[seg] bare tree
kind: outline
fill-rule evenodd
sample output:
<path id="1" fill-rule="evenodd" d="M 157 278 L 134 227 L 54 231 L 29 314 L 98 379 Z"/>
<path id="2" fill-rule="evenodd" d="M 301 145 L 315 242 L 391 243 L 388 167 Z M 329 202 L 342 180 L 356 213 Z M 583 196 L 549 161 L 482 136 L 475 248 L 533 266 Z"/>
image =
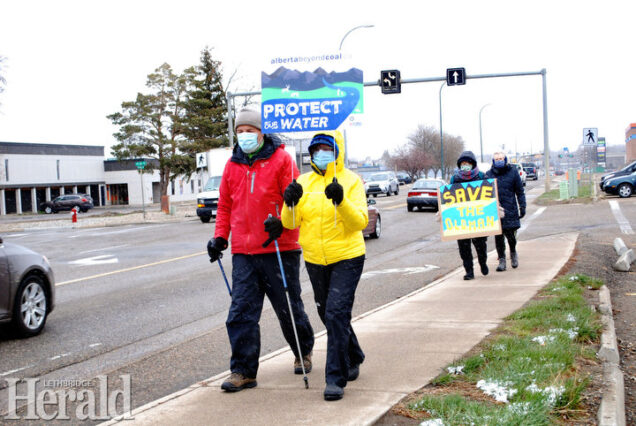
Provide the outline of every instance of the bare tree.
<path id="1" fill-rule="evenodd" d="M 393 169 L 406 171 L 405 172 L 410 176 L 412 180 L 416 180 L 421 175 L 423 171 L 428 169 L 431 165 L 432 159 L 425 151 L 416 146 L 410 145 L 403 145 L 397 149 L 395 153 L 389 158 L 389 163 Z"/>

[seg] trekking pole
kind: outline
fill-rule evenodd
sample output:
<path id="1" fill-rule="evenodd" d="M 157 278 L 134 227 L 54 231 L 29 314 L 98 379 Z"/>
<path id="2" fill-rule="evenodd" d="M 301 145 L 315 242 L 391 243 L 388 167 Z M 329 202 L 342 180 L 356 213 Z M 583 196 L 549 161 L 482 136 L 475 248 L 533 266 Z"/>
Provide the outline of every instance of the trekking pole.
<path id="1" fill-rule="evenodd" d="M 221 262 L 221 257 L 223 256 L 219 256 L 219 257 L 217 260 L 219 265 L 227 288 L 230 296 L 232 296 L 232 292 L 227 279 L 223 266 Z"/>
<path id="2" fill-rule="evenodd" d="M 304 362 L 301 349 L 297 330 L 290 300 L 289 291 L 287 286 L 285 274 L 281 256 L 277 240 L 273 239 L 275 246 L 278 261 L 281 273 L 284 288 L 288 306 L 297 347 L 299 357 L 303 375 L 303 379 L 305 384 L 305 388 L 309 389 L 308 380 L 304 366 Z M 272 240 L 270 237 L 263 245 L 265 248 Z"/>

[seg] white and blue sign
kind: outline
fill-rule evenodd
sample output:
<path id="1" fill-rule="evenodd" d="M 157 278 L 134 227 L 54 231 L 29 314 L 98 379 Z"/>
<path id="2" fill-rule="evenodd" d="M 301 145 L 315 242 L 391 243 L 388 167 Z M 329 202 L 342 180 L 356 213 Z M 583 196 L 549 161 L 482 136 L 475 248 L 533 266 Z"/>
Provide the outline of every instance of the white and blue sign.
<path id="1" fill-rule="evenodd" d="M 312 72 L 307 71 L 302 72 L 281 67 L 271 74 L 262 73 L 261 113 L 262 133 L 318 131 L 325 130 L 336 130 L 352 112 L 362 112 L 362 98 L 363 84 L 362 71 L 354 67 L 345 72 L 326 72 L 321 67 Z"/>

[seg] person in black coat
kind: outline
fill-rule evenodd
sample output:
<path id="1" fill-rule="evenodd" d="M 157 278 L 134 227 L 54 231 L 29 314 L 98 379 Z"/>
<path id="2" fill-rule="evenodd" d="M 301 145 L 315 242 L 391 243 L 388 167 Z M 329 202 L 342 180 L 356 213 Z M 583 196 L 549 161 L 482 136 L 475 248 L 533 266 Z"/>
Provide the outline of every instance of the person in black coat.
<path id="1" fill-rule="evenodd" d="M 464 276 L 465 281 L 474 279 L 473 258 L 471 247 L 471 242 L 475 247 L 482 274 L 487 275 L 489 271 L 487 264 L 487 237 L 480 237 L 476 238 L 470 238 L 457 240 L 460 254 L 466 273 Z M 482 180 L 486 177 L 483 172 L 479 171 L 475 155 L 470 151 L 464 151 L 459 157 L 457 161 L 458 170 L 456 169 L 454 175 L 451 177 L 450 184 Z"/>
<path id="2" fill-rule="evenodd" d="M 495 236 L 495 244 L 499 260 L 499 264 L 495 271 L 506 271 L 505 240 L 507 240 L 510 250 L 511 265 L 514 269 L 518 267 L 518 255 L 516 249 L 516 233 L 520 226 L 520 219 L 525 216 L 526 208 L 526 202 L 524 188 L 520 177 L 516 168 L 510 165 L 504 152 L 497 152 L 493 154 L 492 167 L 486 174 L 486 178 L 494 178 L 497 180 L 498 196 L 500 206 L 504 211 L 504 215 L 501 219 L 502 233 Z"/>

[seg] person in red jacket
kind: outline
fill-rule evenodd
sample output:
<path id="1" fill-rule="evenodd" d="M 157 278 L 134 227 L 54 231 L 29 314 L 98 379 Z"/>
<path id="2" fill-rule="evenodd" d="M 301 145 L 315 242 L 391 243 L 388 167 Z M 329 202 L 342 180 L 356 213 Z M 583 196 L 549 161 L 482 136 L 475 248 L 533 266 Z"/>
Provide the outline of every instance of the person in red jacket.
<path id="1" fill-rule="evenodd" d="M 295 374 L 302 374 L 302 361 L 306 372 L 312 371 L 311 357 L 314 341 L 313 331 L 302 302 L 299 275 L 300 247 L 298 243 L 298 230 L 284 229 L 279 215 L 283 207 L 283 194 L 286 187 L 300 174 L 295 163 L 276 135 L 261 134 L 261 117 L 257 111 L 243 109 L 236 117 L 235 128 L 238 140 L 231 157 L 226 164 L 221 181 L 214 237 L 208 243 L 207 249 L 211 262 L 216 262 L 228 246 L 228 239 L 231 232 L 232 272 L 232 300 L 226 324 L 232 351 L 230 366 L 231 375 L 221 386 L 223 390 L 230 392 L 255 387 L 260 353 L 260 332 L 259 323 L 265 295 L 268 297 L 277 316 L 284 336 L 295 356 L 294 370 Z M 285 275 L 302 354 L 298 352 L 274 244 L 265 245 L 266 240 L 277 239 L 284 268 Z"/>

